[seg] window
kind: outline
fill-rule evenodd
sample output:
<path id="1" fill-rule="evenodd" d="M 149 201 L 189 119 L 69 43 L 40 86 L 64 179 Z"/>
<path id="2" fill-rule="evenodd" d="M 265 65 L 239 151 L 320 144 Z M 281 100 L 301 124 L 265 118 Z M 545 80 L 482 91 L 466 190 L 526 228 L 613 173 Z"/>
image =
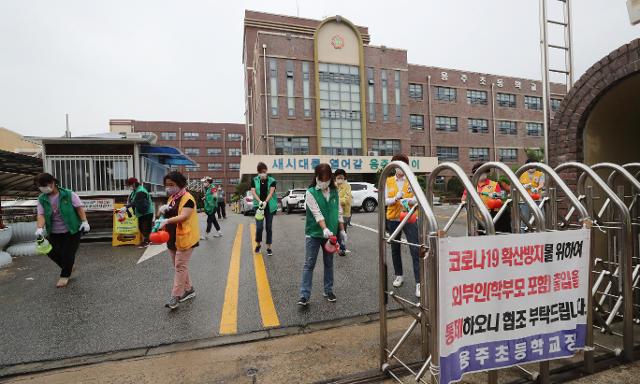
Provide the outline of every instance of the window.
<path id="1" fill-rule="evenodd" d="M 410 156 L 418 156 L 422 157 L 425 156 L 425 146 L 411 146 Z"/>
<path id="2" fill-rule="evenodd" d="M 372 142 L 372 151 L 377 151 L 379 156 L 392 156 L 400 153 L 400 149 L 401 145 L 400 140 L 381 140 L 374 139 Z"/>
<path id="3" fill-rule="evenodd" d="M 474 90 L 467 90 L 467 103 L 471 105 L 487 105 L 487 93 L 486 91 Z"/>
<path id="4" fill-rule="evenodd" d="M 227 136 L 227 141 L 242 141 L 242 134 L 236 133 L 228 133 Z"/>
<path id="5" fill-rule="evenodd" d="M 446 132 L 457 132 L 458 128 L 458 121 L 457 117 L 436 116 L 435 121 L 436 130 Z"/>
<path id="6" fill-rule="evenodd" d="M 396 122 L 401 122 L 402 118 L 401 117 L 401 108 L 400 79 L 401 81 L 400 71 L 396 70 L 395 73 L 394 83 L 395 89 L 395 95 L 396 117 Z"/>
<path id="7" fill-rule="evenodd" d="M 199 156 L 200 152 L 200 149 L 198 148 L 185 148 L 185 154 L 188 155 Z"/>
<path id="8" fill-rule="evenodd" d="M 228 151 L 228 156 L 241 156 L 241 148 L 229 148 Z"/>
<path id="9" fill-rule="evenodd" d="M 215 185 L 221 185 L 223 183 L 223 179 L 219 178 L 215 179 L 212 179 L 212 184 Z"/>
<path id="10" fill-rule="evenodd" d="M 359 191 L 366 190 L 367 188 L 367 186 L 363 184 L 355 183 L 350 183 L 351 189 L 353 191 Z"/>
<path id="11" fill-rule="evenodd" d="M 498 151 L 499 161 L 502 162 L 517 162 L 518 158 L 517 149 L 513 148 L 500 148 Z"/>
<path id="12" fill-rule="evenodd" d="M 274 139 L 276 155 L 309 155 L 309 139 L 306 137 L 287 137 L 275 136 Z"/>
<path id="13" fill-rule="evenodd" d="M 497 93 L 496 95 L 496 99 L 498 106 L 503 107 L 515 108 L 516 106 L 516 97 L 514 94 L 502 93 Z"/>
<path id="14" fill-rule="evenodd" d="M 487 133 L 489 132 L 488 127 L 488 120 L 484 119 L 477 119 L 471 118 L 469 119 L 468 120 L 469 128 L 469 132 L 472 133 Z"/>
<path id="15" fill-rule="evenodd" d="M 218 156 L 222 154 L 222 148 L 207 148 L 207 155 L 210 156 Z"/>
<path id="16" fill-rule="evenodd" d="M 375 107 L 376 109 L 375 100 L 375 89 L 374 72 L 373 68 L 367 68 L 368 88 L 368 107 L 369 121 L 375 121 Z"/>
<path id="17" fill-rule="evenodd" d="M 410 116 L 410 128 L 413 129 L 424 130 L 424 115 L 412 114 Z"/>
<path id="18" fill-rule="evenodd" d="M 223 169 L 222 163 L 208 163 L 207 167 L 208 171 L 213 171 L 222 170 L 222 167 Z"/>
<path id="19" fill-rule="evenodd" d="M 414 100 L 422 100 L 423 98 L 423 88 L 422 84 L 415 84 L 411 83 L 413 84 L 409 84 L 409 97 Z"/>
<path id="20" fill-rule="evenodd" d="M 554 112 L 558 111 L 560 109 L 560 105 L 562 100 L 558 99 L 551 99 L 551 110 Z"/>
<path id="21" fill-rule="evenodd" d="M 472 161 L 489 161 L 489 148 L 470 148 L 469 151 L 469 160 Z"/>
<path id="22" fill-rule="evenodd" d="M 161 132 L 161 140 L 172 141 L 177 140 L 177 133 L 175 132 Z"/>
<path id="23" fill-rule="evenodd" d="M 543 124 L 541 123 L 528 122 L 527 124 L 526 122 L 526 128 L 527 136 L 543 136 Z"/>
<path id="24" fill-rule="evenodd" d="M 277 62 L 275 58 L 269 58 L 269 70 L 270 92 L 269 90 L 270 96 L 271 112 L 271 116 L 278 116 L 278 90 L 277 83 L 278 75 L 277 66 Z"/>
<path id="25" fill-rule="evenodd" d="M 194 140 L 199 140 L 199 133 L 197 132 L 184 132 L 183 135 L 184 140 L 191 140 L 196 141 Z"/>
<path id="26" fill-rule="evenodd" d="M 517 123 L 514 121 L 498 121 L 498 131 L 500 134 L 509 135 L 517 135 Z"/>
<path id="27" fill-rule="evenodd" d="M 459 151 L 458 147 L 443 147 L 439 146 L 437 147 L 436 148 L 437 156 L 439 161 L 458 161 L 459 159 Z"/>
<path id="28" fill-rule="evenodd" d="M 238 178 L 230 178 L 229 181 L 230 184 L 234 186 L 239 184 L 240 183 L 240 179 Z"/>
<path id="29" fill-rule="evenodd" d="M 192 166 L 191 165 L 185 166 L 185 170 L 189 172 L 196 171 L 198 171 L 201 165 L 197 164 Z"/>
<path id="30" fill-rule="evenodd" d="M 302 62 L 303 80 L 303 101 L 304 117 L 307 118 L 311 117 L 311 110 L 310 87 L 310 62 Z"/>
<path id="31" fill-rule="evenodd" d="M 218 133 L 207 133 L 206 136 L 207 140 L 216 141 L 220 141 L 222 137 L 222 134 Z"/>
<path id="32" fill-rule="evenodd" d="M 287 105 L 288 117 L 295 117 L 295 108 L 294 85 L 294 64 L 292 60 L 287 60 L 286 62 L 287 100 Z"/>
<path id="33" fill-rule="evenodd" d="M 527 109 L 536 110 L 542 110 L 542 101 L 541 97 L 533 96 L 525 96 L 525 101 L 524 101 L 526 110 Z"/>
<path id="34" fill-rule="evenodd" d="M 456 91 L 456 89 L 452 88 L 436 86 L 435 89 L 436 90 L 435 95 L 435 99 L 439 101 L 451 102 L 455 102 L 457 98 Z"/>
<path id="35" fill-rule="evenodd" d="M 228 169 L 231 170 L 239 170 L 240 168 L 240 163 L 228 163 Z"/>
<path id="36" fill-rule="evenodd" d="M 383 119 L 384 121 L 388 121 L 388 97 L 387 90 L 388 86 L 387 79 L 387 73 L 386 69 L 381 71 L 382 93 L 382 99 Z"/>

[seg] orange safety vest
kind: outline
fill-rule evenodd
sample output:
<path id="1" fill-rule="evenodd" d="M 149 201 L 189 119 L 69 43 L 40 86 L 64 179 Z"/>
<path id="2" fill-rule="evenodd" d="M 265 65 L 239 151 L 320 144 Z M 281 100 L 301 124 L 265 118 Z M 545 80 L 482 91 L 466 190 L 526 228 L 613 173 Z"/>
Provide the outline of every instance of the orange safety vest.
<path id="1" fill-rule="evenodd" d="M 401 203 L 397 201 L 387 207 L 386 219 L 392 221 L 399 221 L 400 215 L 403 208 Z M 387 178 L 386 183 L 387 198 L 395 198 L 399 190 L 395 175 Z M 415 196 L 410 186 L 407 178 L 405 177 L 402 193 L 403 195 L 403 199 L 412 198 Z"/>

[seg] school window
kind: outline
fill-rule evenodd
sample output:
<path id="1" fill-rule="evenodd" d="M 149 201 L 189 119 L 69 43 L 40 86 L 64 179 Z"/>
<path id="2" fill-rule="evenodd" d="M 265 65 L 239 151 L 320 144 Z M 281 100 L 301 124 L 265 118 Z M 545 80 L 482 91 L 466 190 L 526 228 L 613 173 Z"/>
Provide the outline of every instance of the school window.
<path id="1" fill-rule="evenodd" d="M 210 156 L 218 156 L 222 154 L 222 148 L 207 148 L 207 155 Z"/>
<path id="2" fill-rule="evenodd" d="M 217 141 L 221 140 L 222 136 L 222 134 L 218 133 L 207 133 L 206 136 L 207 140 L 213 141 Z"/>
<path id="3" fill-rule="evenodd" d="M 200 167 L 199 163 L 194 165 L 191 165 L 185 166 L 185 170 L 189 172 L 198 171 Z"/>
<path id="4" fill-rule="evenodd" d="M 276 155 L 309 155 L 309 138 L 305 137 L 285 137 L 278 136 L 274 137 L 275 149 Z"/>
<path id="5" fill-rule="evenodd" d="M 436 116 L 435 121 L 436 130 L 444 132 L 457 132 L 458 128 L 458 121 L 457 117 Z"/>
<path id="6" fill-rule="evenodd" d="M 469 128 L 469 132 L 472 133 L 487 133 L 489 132 L 488 127 L 488 120 L 484 119 L 476 119 L 470 118 L 472 119 L 468 119 Z"/>
<path id="7" fill-rule="evenodd" d="M 215 178 L 217 179 L 212 179 L 212 184 L 215 185 L 221 185 L 223 183 L 223 179 L 221 178 Z"/>
<path id="8" fill-rule="evenodd" d="M 436 149 L 437 156 L 439 161 L 459 161 L 459 151 L 458 147 L 451 147 L 437 146 Z"/>
<path id="9" fill-rule="evenodd" d="M 514 121 L 499 121 L 497 122 L 498 126 L 498 131 L 500 134 L 507 135 L 517 135 L 517 123 Z"/>
<path id="10" fill-rule="evenodd" d="M 400 140 L 381 140 L 373 139 L 372 142 L 372 146 L 371 150 L 378 152 L 378 156 L 392 156 L 400 153 L 400 149 L 401 145 Z"/>
<path id="11" fill-rule="evenodd" d="M 541 123 L 528 122 L 527 124 L 526 122 L 526 128 L 527 136 L 543 136 L 543 124 Z"/>
<path id="12" fill-rule="evenodd" d="M 228 133 L 227 136 L 227 141 L 241 141 L 242 139 L 242 134 L 236 133 Z"/>
<path id="13" fill-rule="evenodd" d="M 240 179 L 238 178 L 230 178 L 229 181 L 230 184 L 233 185 L 238 185 L 240 183 Z"/>
<path id="14" fill-rule="evenodd" d="M 425 156 L 425 146 L 411 146 L 410 151 L 410 155 L 413 156 L 417 156 L 421 157 Z"/>
<path id="15" fill-rule="evenodd" d="M 292 60 L 287 60 L 286 63 L 287 99 L 287 105 L 288 117 L 295 117 L 295 108 L 294 85 L 294 64 Z"/>
<path id="16" fill-rule="evenodd" d="M 196 141 L 194 140 L 199 140 L 199 133 L 197 132 L 184 132 L 183 135 L 183 139 L 186 140 L 191 140 Z"/>
<path id="17" fill-rule="evenodd" d="M 389 108 L 388 103 L 388 88 L 387 73 L 386 69 L 381 71 L 382 93 L 382 99 L 383 119 L 384 121 L 388 121 L 388 112 Z"/>
<path id="18" fill-rule="evenodd" d="M 469 151 L 469 160 L 472 161 L 489 161 L 489 148 L 470 148 Z"/>
<path id="19" fill-rule="evenodd" d="M 518 158 L 518 156 L 517 149 L 509 148 L 500 148 L 498 151 L 498 155 L 500 163 L 501 162 L 513 162 L 511 163 L 517 162 Z"/>
<path id="20" fill-rule="evenodd" d="M 423 88 L 422 84 L 415 84 L 411 83 L 413 84 L 409 84 L 409 97 L 414 100 L 422 100 L 423 98 Z"/>
<path id="21" fill-rule="evenodd" d="M 303 82 L 303 101 L 304 117 L 306 118 L 311 117 L 311 110 L 310 87 L 310 62 L 302 62 Z"/>
<path id="22" fill-rule="evenodd" d="M 228 163 L 228 169 L 231 170 L 239 170 L 240 168 L 240 163 Z"/>
<path id="23" fill-rule="evenodd" d="M 455 102 L 457 98 L 457 93 L 455 88 L 436 86 L 435 89 L 435 99 L 439 101 L 451 102 Z"/>
<path id="24" fill-rule="evenodd" d="M 562 100 L 558 99 L 551 99 L 551 110 L 554 112 L 558 111 L 560 109 L 560 105 Z"/>
<path id="25" fill-rule="evenodd" d="M 410 127 L 411 129 L 424 130 L 424 115 L 412 114 L 410 116 Z"/>
<path id="26" fill-rule="evenodd" d="M 535 110 L 542 110 L 542 99 L 541 97 L 533 96 L 525 96 L 524 101 L 525 107 L 526 109 Z"/>
<path id="27" fill-rule="evenodd" d="M 496 98 L 496 99 L 498 106 L 503 107 L 515 108 L 516 106 L 516 97 L 514 94 L 502 93 L 497 93 Z"/>
<path id="28" fill-rule="evenodd" d="M 396 70 L 395 73 L 394 83 L 395 89 L 395 95 L 396 117 L 396 122 L 401 122 L 401 106 L 400 81 L 401 77 L 400 75 L 400 71 Z"/>
<path id="29" fill-rule="evenodd" d="M 222 170 L 223 166 L 222 167 L 222 163 L 208 163 L 207 167 L 208 171 L 211 171 Z"/>
<path id="30" fill-rule="evenodd" d="M 199 156 L 200 152 L 200 149 L 198 148 L 185 148 L 185 154 L 188 155 Z"/>
<path id="31" fill-rule="evenodd" d="M 241 149 L 239 148 L 229 148 L 228 151 L 228 156 L 241 156 Z"/>
<path id="32" fill-rule="evenodd" d="M 177 133 L 175 132 L 161 132 L 161 140 L 170 141 L 178 140 L 177 139 Z"/>
<path id="33" fill-rule="evenodd" d="M 486 91 L 476 90 L 467 90 L 467 103 L 471 105 L 487 105 L 487 93 Z"/>
<path id="34" fill-rule="evenodd" d="M 376 109 L 375 100 L 375 90 L 374 69 L 372 68 L 367 68 L 368 88 L 367 93 L 368 91 L 368 109 L 369 121 L 375 121 L 375 107 Z"/>
<path id="35" fill-rule="evenodd" d="M 278 77 L 277 64 L 277 60 L 274 58 L 269 58 L 269 70 L 270 92 L 269 90 L 270 96 L 270 106 L 271 116 L 278 116 L 278 88 L 277 83 Z"/>

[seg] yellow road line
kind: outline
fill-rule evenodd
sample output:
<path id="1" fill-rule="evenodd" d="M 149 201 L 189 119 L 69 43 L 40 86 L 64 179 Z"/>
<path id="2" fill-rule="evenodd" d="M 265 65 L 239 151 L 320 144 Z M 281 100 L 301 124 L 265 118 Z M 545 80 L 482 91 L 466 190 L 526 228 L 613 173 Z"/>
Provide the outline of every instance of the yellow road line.
<path id="1" fill-rule="evenodd" d="M 239 283 L 241 252 L 242 241 L 243 225 L 239 223 L 233 246 L 229 267 L 225 292 L 225 296 L 220 325 L 220 334 L 233 334 L 237 333 L 237 319 L 238 297 Z"/>
<path id="2" fill-rule="evenodd" d="M 276 327 L 280 325 L 279 319 L 275 307 L 266 270 L 262 254 L 254 252 L 253 257 L 259 304 L 263 326 L 266 327 Z M 255 224 L 251 225 L 252 251 L 252 253 L 256 246 L 255 239 L 253 235 L 255 232 Z"/>

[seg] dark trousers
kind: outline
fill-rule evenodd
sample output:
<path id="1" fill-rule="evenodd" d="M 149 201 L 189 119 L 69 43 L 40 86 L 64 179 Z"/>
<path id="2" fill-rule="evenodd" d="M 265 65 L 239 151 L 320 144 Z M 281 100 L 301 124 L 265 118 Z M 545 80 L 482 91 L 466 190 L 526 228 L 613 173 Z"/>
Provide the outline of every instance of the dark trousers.
<path id="1" fill-rule="evenodd" d="M 270 212 L 267 206 L 264 212 L 264 219 L 260 221 L 256 220 L 256 243 L 262 243 L 262 236 L 263 230 L 266 226 L 266 245 L 272 245 L 272 227 L 273 217 L 275 213 Z"/>
<path id="2" fill-rule="evenodd" d="M 401 244 L 394 242 L 391 243 L 392 258 L 394 270 L 396 276 L 403 276 L 403 269 L 401 255 Z M 407 242 L 414 244 L 418 244 L 418 227 L 416 223 L 406 223 L 401 232 L 404 232 Z M 419 257 L 419 247 L 415 246 L 409 246 L 413 267 L 413 272 L 416 284 L 420 282 Z M 399 221 L 386 221 L 386 229 L 390 236 L 396 229 L 397 229 L 400 223 Z M 400 232 L 393 240 L 400 240 L 401 234 Z"/>
<path id="3" fill-rule="evenodd" d="M 153 223 L 153 213 L 149 214 L 138 217 L 138 227 L 143 239 L 143 243 L 149 243 L 149 237 L 152 229 Z"/>
<path id="4" fill-rule="evenodd" d="M 216 217 L 215 210 L 212 214 L 207 214 L 207 220 L 206 233 L 210 233 L 212 226 L 213 225 L 217 231 L 220 231 L 220 227 L 218 221 L 217 223 Z"/>
<path id="5" fill-rule="evenodd" d="M 218 202 L 218 208 L 217 210 L 218 218 L 226 218 L 226 214 L 225 203 L 223 202 Z"/>
<path id="6" fill-rule="evenodd" d="M 80 243 L 80 231 L 73 235 L 67 232 L 63 234 L 50 234 L 48 238 L 49 241 L 52 246 L 52 249 L 47 256 L 58 265 L 61 269 L 60 277 L 67 278 L 71 275 L 72 269 L 75 262 L 76 253 Z"/>

